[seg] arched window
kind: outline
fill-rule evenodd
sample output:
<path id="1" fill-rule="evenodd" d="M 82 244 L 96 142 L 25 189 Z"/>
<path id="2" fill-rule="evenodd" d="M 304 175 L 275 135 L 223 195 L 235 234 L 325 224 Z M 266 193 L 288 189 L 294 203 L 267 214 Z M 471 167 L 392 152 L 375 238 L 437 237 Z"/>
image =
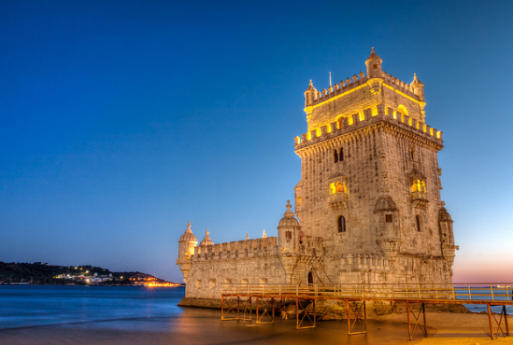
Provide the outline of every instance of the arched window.
<path id="1" fill-rule="evenodd" d="M 286 234 L 286 240 L 291 240 L 292 238 L 292 233 L 290 231 L 286 231 L 285 236 Z"/>
<path id="2" fill-rule="evenodd" d="M 421 232 L 421 217 L 418 215 L 416 215 L 416 227 L 418 232 Z"/>
<path id="3" fill-rule="evenodd" d="M 343 148 L 340 148 L 339 161 L 343 161 L 344 159 L 344 155 Z"/>
<path id="4" fill-rule="evenodd" d="M 311 270 L 308 274 L 308 285 L 311 286 L 313 285 L 313 273 Z"/>
<path id="5" fill-rule="evenodd" d="M 337 163 L 338 161 L 338 154 L 336 149 L 333 151 L 334 155 L 334 163 Z"/>
<path id="6" fill-rule="evenodd" d="M 340 216 L 338 219 L 338 231 L 339 233 L 346 232 L 346 224 L 344 216 Z"/>
<path id="7" fill-rule="evenodd" d="M 341 193 L 343 191 L 342 186 L 339 180 L 338 182 L 337 180 L 336 185 L 336 193 Z"/>

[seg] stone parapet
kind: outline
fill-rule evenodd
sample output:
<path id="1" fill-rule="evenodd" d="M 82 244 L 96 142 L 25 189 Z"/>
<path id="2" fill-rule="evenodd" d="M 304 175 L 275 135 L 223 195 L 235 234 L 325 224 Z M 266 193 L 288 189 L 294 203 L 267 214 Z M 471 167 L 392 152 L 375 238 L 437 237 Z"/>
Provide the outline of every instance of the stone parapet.
<path id="1" fill-rule="evenodd" d="M 265 237 L 267 238 L 252 239 L 223 243 L 219 243 L 214 245 L 204 246 L 199 246 L 195 247 L 195 254 L 190 257 L 191 262 L 197 262 L 211 260 L 243 259 L 246 258 L 256 258 L 269 255 L 270 251 L 277 248 L 277 237 Z"/>
<path id="2" fill-rule="evenodd" d="M 314 93 L 314 97 L 311 106 L 317 105 L 339 95 L 343 94 L 356 88 L 359 86 L 368 84 L 372 88 L 369 81 L 381 79 L 383 83 L 388 85 L 388 86 L 401 92 L 417 101 L 422 102 L 422 98 L 415 94 L 415 87 L 411 84 L 406 83 L 390 75 L 383 71 L 381 78 L 370 78 L 364 76 L 363 72 L 360 72 L 359 77 L 355 74 L 352 78 L 347 77 L 346 81 L 342 80 L 339 84 L 335 84 L 322 91 L 318 91 Z"/>
<path id="3" fill-rule="evenodd" d="M 386 108 L 383 106 L 379 106 L 375 109 L 365 109 L 362 113 L 343 118 L 338 122 L 334 122 L 330 124 L 311 131 L 295 138 L 295 147 L 296 151 L 327 140 L 356 130 L 383 121 L 418 135 L 443 146 L 442 132 L 434 128 L 411 117 L 395 112 L 390 108 Z"/>

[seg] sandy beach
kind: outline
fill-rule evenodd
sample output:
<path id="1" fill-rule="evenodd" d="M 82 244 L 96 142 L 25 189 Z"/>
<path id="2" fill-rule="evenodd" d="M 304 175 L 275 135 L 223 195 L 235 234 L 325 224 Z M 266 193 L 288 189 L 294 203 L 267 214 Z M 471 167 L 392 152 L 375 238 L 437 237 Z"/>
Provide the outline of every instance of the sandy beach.
<path id="1" fill-rule="evenodd" d="M 406 314 L 394 314 L 380 317 L 375 320 L 368 320 L 368 334 L 347 336 L 347 321 L 330 321 L 318 322 L 316 328 L 299 330 L 295 329 L 295 320 L 286 320 L 276 319 L 275 325 L 259 325 L 237 321 L 221 322 L 219 311 L 194 308 L 184 308 L 182 315 L 169 318 L 136 318 L 121 320 L 109 320 L 58 325 L 27 327 L 0 330 L 0 344 L 25 345 L 39 344 L 43 345 L 58 344 L 89 344 L 123 345 L 142 344 L 148 345 L 179 344 L 195 345 L 214 344 L 290 344 L 298 345 L 318 343 L 331 344 L 374 345 L 413 344 L 429 345 L 440 344 L 461 345 L 492 344 L 513 344 L 513 337 L 502 338 L 492 341 L 489 336 L 488 317 L 482 314 L 426 313 L 429 337 L 424 339 L 419 331 L 412 342 L 408 341 L 408 333 Z M 513 319 L 509 318 L 510 324 Z"/>

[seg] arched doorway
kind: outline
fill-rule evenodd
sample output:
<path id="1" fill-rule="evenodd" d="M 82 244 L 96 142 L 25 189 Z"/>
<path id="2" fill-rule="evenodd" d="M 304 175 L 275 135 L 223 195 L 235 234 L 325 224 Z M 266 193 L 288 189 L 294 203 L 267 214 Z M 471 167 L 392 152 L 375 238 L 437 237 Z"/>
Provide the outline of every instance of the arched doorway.
<path id="1" fill-rule="evenodd" d="M 308 274 L 308 286 L 313 286 L 313 273 L 311 270 Z"/>

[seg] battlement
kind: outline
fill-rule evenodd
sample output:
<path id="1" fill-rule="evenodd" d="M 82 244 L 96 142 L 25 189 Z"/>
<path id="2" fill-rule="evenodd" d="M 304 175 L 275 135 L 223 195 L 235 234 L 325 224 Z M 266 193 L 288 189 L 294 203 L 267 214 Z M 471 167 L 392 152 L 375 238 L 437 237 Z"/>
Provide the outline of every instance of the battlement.
<path id="1" fill-rule="evenodd" d="M 387 270 L 389 269 L 389 263 L 388 259 L 384 256 L 379 254 L 370 253 L 368 254 L 345 254 L 341 256 L 341 266 L 345 269 L 358 269 L 362 270 L 364 269 L 376 271 Z"/>
<path id="2" fill-rule="evenodd" d="M 236 241 L 206 246 L 195 246 L 195 254 L 191 257 L 191 261 L 194 262 L 212 260 L 222 260 L 238 258 L 240 259 L 249 258 L 255 258 L 264 256 L 272 250 L 277 248 L 277 237 L 265 237 L 267 238 L 249 239 L 240 241 Z"/>
<path id="3" fill-rule="evenodd" d="M 381 77 L 382 78 L 370 78 L 365 76 L 364 72 L 360 72 L 358 75 L 354 74 L 352 78 L 349 77 L 339 83 L 324 89 L 321 91 L 314 92 L 313 102 L 311 105 L 316 105 L 326 101 L 333 97 L 337 96 L 358 87 L 359 86 L 369 84 L 369 81 L 373 79 L 382 79 L 384 84 L 403 93 L 408 96 L 418 101 L 423 101 L 423 99 L 414 93 L 415 89 L 413 85 L 404 82 L 383 71 Z M 368 85 L 372 88 L 374 85 Z"/>
<path id="4" fill-rule="evenodd" d="M 414 133 L 441 144 L 443 143 L 442 132 L 435 129 L 409 116 L 400 113 L 389 107 L 383 105 L 379 105 L 375 107 L 364 109 L 364 111 L 347 117 L 342 117 L 337 121 L 330 124 L 310 131 L 295 138 L 295 149 L 298 150 L 324 140 L 333 138 L 338 136 L 358 129 L 371 124 L 383 121 L 413 132 Z"/>

